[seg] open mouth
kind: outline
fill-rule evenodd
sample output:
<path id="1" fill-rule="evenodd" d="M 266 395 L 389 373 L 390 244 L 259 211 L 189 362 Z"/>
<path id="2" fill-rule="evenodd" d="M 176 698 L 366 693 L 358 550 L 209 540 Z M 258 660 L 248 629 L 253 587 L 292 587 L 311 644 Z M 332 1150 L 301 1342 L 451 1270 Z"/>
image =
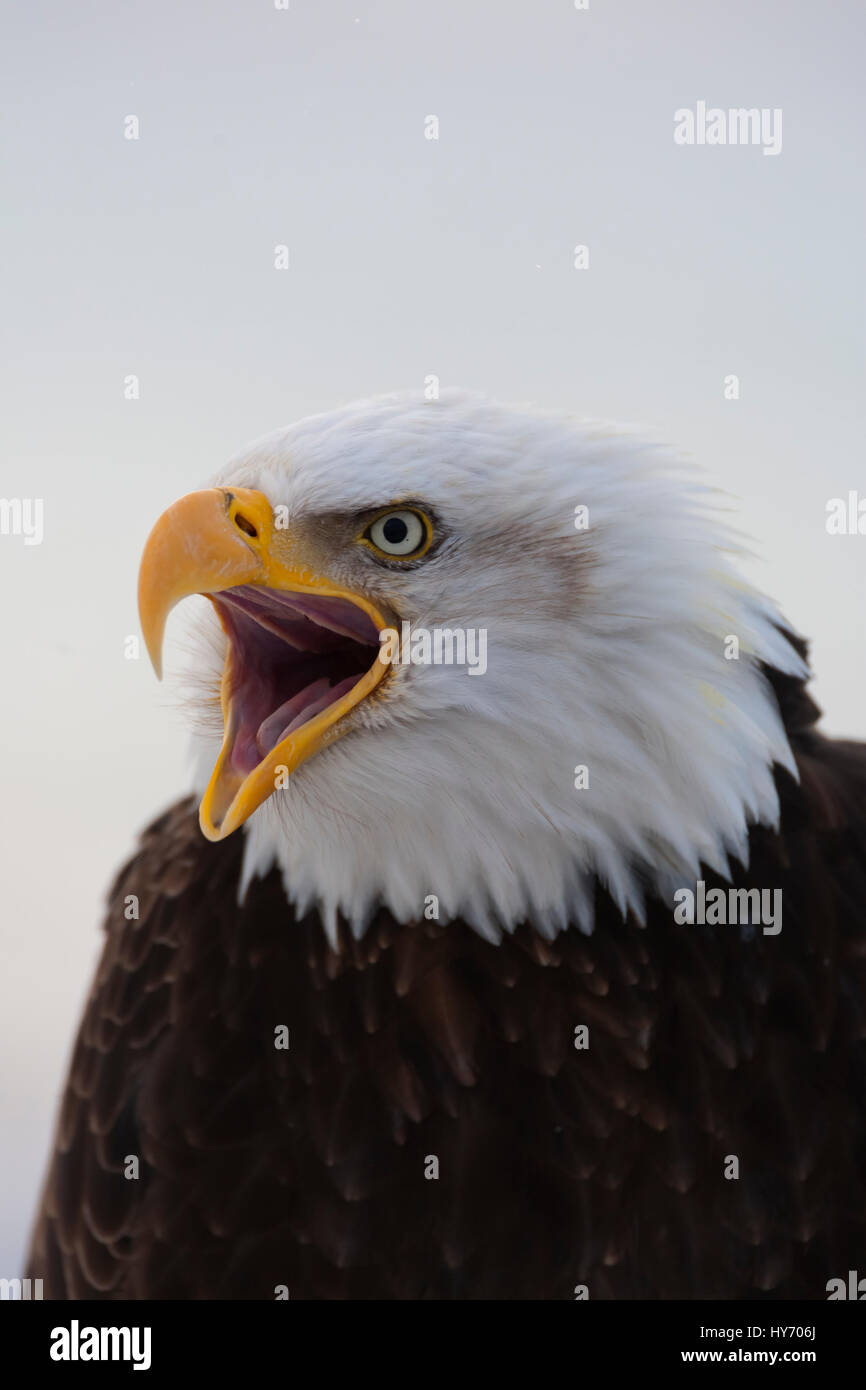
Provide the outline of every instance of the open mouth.
<path id="1" fill-rule="evenodd" d="M 350 730 L 347 714 L 375 691 L 391 668 L 380 659 L 379 634 L 390 622 L 365 594 L 345 587 L 321 572 L 292 536 L 277 529 L 268 497 L 254 490 L 235 487 L 210 489 L 183 497 L 159 518 L 146 543 L 139 576 L 139 606 L 146 645 L 158 676 L 166 617 L 174 606 L 189 594 L 201 593 L 213 603 L 228 639 L 220 695 L 224 724 L 223 744 L 200 807 L 200 827 L 207 838 L 220 841 L 244 823 L 305 761 Z"/>
<path id="2" fill-rule="evenodd" d="M 356 686 L 379 659 L 378 629 L 372 619 L 350 600 L 266 589 L 243 584 L 210 596 L 229 640 L 229 654 L 224 679 L 229 716 L 226 733 L 229 740 L 228 761 L 233 771 L 245 778 L 291 734 L 314 721 L 331 726 L 336 707 Z"/>
<path id="3" fill-rule="evenodd" d="M 377 687 L 388 670 L 379 658 L 379 632 L 383 623 L 352 599 L 294 588 L 278 589 L 252 584 L 236 585 L 207 595 L 216 609 L 229 641 L 221 688 L 224 734 L 222 748 L 200 808 L 201 827 L 208 838 L 220 839 L 231 833 L 273 792 L 288 785 L 289 774 L 346 731 L 346 715 Z"/>

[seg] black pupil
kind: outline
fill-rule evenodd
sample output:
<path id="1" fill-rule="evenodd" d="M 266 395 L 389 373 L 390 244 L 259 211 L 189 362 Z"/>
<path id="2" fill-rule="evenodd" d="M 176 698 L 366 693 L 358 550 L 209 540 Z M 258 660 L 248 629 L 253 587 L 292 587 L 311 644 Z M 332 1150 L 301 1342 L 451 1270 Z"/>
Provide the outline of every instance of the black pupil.
<path id="1" fill-rule="evenodd" d="M 406 523 L 403 519 L 396 517 L 391 517 L 386 520 L 383 527 L 383 535 L 387 542 L 394 545 L 403 543 L 406 539 L 408 535 L 408 527 Z"/>

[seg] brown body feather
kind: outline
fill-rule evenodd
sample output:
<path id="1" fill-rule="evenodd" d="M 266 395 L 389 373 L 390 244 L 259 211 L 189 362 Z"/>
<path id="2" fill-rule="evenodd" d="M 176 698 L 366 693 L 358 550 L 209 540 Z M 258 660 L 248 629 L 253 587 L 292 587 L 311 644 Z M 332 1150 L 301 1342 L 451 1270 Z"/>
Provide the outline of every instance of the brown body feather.
<path id="1" fill-rule="evenodd" d="M 296 1298 L 571 1298 L 582 1283 L 592 1298 L 826 1297 L 826 1281 L 866 1265 L 866 747 L 826 741 L 811 731 L 816 711 L 798 683 L 772 676 L 801 770 L 800 786 L 781 773 L 782 831 L 753 830 L 751 867 L 735 883 L 784 890 L 782 933 L 743 940 L 738 927 L 676 926 L 669 905 L 652 904 L 645 929 L 622 920 L 599 890 L 596 932 L 544 942 L 525 926 L 493 947 L 463 924 L 396 923 L 383 913 L 359 944 L 343 934 L 339 952 L 330 950 L 316 915 L 295 921 L 277 873 L 252 884 L 243 907 L 236 904 L 242 837 L 215 845 L 201 838 L 192 802 L 181 802 L 152 825 L 110 893 L 106 944 L 77 1040 L 28 1270 L 51 1298 L 272 1298 L 281 1284 Z M 132 893 L 140 900 L 140 920 L 126 921 L 123 901 Z M 589 1049 L 574 1048 L 574 1029 L 589 1025 Z M 275 1027 L 290 1029 L 289 1050 L 274 1048 Z M 128 1155 L 140 1158 L 139 1179 L 123 1176 Z M 724 1177 L 729 1154 L 739 1157 L 739 1179 Z M 424 1177 L 430 1155 L 439 1159 L 439 1179 Z"/>

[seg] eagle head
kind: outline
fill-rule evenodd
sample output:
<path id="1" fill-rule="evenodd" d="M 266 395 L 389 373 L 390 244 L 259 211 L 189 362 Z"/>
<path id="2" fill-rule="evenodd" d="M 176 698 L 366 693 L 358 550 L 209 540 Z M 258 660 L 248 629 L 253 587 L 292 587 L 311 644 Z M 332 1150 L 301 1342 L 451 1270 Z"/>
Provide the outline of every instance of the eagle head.
<path id="1" fill-rule="evenodd" d="M 196 650 L 197 671 L 208 671 L 223 714 L 221 735 L 200 737 L 202 831 L 214 841 L 245 827 L 243 887 L 277 863 L 296 908 L 318 907 L 332 937 L 341 915 L 359 936 L 380 905 L 404 922 L 419 917 L 432 896 L 442 918 L 461 917 L 492 940 L 526 919 L 548 937 L 572 923 L 591 931 L 595 883 L 601 883 L 623 911 L 641 915 L 645 893 L 745 856 L 749 824 L 778 818 L 774 763 L 795 769 L 766 668 L 803 676 L 807 671 L 773 605 L 742 582 L 732 566 L 738 547 L 713 514 L 710 494 L 674 458 L 628 431 L 500 405 L 457 390 L 430 401 L 415 393 L 383 397 L 303 420 L 255 442 L 221 472 L 210 489 L 183 497 L 157 521 L 143 554 L 139 594 L 143 633 L 158 674 L 165 617 L 176 602 L 196 592 L 210 600 L 213 632 Z"/>

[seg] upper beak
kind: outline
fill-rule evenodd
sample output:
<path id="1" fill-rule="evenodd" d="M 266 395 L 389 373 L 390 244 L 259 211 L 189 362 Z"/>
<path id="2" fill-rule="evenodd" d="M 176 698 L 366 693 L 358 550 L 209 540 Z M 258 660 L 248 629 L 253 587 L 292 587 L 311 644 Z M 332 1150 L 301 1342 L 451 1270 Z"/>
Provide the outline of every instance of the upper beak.
<path id="1" fill-rule="evenodd" d="M 244 488 L 213 488 L 184 496 L 159 518 L 144 547 L 139 576 L 139 610 L 145 643 L 157 675 L 161 677 L 161 651 L 166 618 L 178 601 L 196 592 L 208 597 L 241 584 L 350 601 L 368 615 L 378 634 L 387 624 L 383 615 L 366 598 L 329 581 L 297 561 L 289 532 L 275 529 L 273 511 L 264 493 Z M 231 755 L 235 731 L 232 708 L 233 672 L 231 643 L 220 688 L 225 740 L 200 808 L 201 828 L 208 839 L 221 840 L 238 828 L 275 790 L 278 774 L 289 773 L 342 732 L 337 726 L 347 713 L 378 685 L 388 668 L 378 659 L 345 695 L 278 742 L 250 773 L 234 767 Z"/>

